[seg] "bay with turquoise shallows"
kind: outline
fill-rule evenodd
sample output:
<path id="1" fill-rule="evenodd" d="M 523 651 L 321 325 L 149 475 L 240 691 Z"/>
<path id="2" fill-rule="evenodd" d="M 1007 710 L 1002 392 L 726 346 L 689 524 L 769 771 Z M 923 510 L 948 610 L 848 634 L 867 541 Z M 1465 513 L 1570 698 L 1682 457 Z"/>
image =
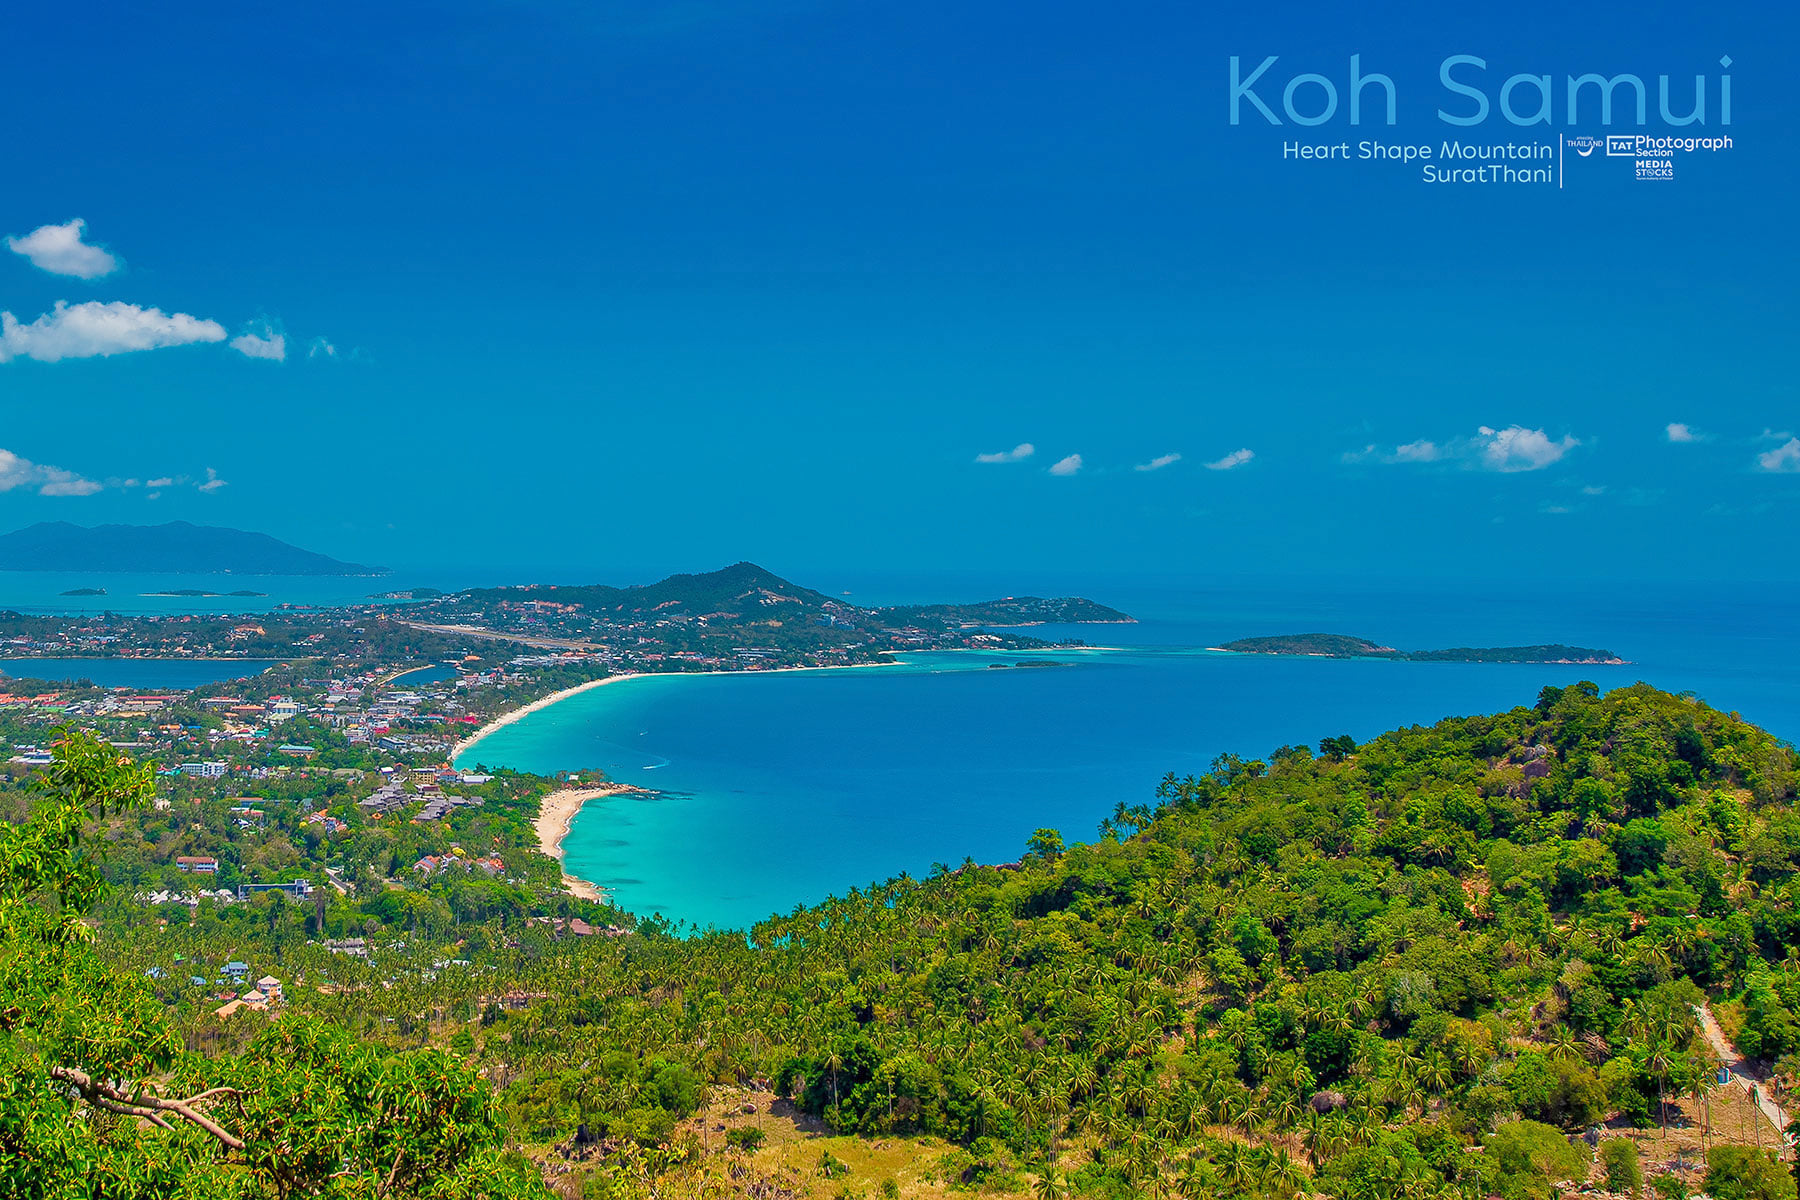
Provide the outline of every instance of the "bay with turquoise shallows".
<path id="1" fill-rule="evenodd" d="M 1013 861 L 1035 828 L 1058 827 L 1069 841 L 1089 840 L 1118 803 L 1150 802 L 1162 776 L 1202 771 L 1221 751 L 1261 757 L 1277 746 L 1346 732 L 1364 740 L 1392 727 L 1532 703 L 1542 686 L 1588 679 L 1607 689 L 1643 680 L 1736 710 L 1789 740 L 1800 735 L 1800 602 L 1784 591 L 1749 589 L 1433 589 L 1059 584 L 1143 617 L 1141 624 L 1034 629 L 1044 637 L 1079 637 L 1118 649 L 1045 652 L 1065 667 L 991 669 L 1031 657 L 1017 654 L 907 654 L 900 666 L 790 673 L 638 677 L 592 689 L 499 730 L 459 760 L 542 771 L 593 770 L 655 791 L 586 805 L 565 844 L 569 870 L 610 889 L 622 907 L 688 924 L 743 927 L 770 914 L 936 863 Z M 1629 666 L 1503 665 L 1245 657 L 1205 649 L 1236 637 L 1317 630 L 1352 633 L 1408 648 L 1560 642 L 1611 649 L 1633 661 Z M 857 602 L 1001 594 L 973 583 L 965 592 L 855 590 Z"/>

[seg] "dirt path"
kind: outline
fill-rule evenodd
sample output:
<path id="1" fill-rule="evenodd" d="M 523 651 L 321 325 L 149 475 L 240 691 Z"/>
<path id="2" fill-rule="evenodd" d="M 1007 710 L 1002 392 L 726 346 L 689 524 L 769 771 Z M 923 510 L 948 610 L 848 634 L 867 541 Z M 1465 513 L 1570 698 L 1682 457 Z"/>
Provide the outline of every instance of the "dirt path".
<path id="1" fill-rule="evenodd" d="M 1771 1098 L 1765 1071 L 1744 1056 L 1726 1038 L 1706 1004 L 1695 1006 L 1702 1030 L 1714 1051 L 1731 1071 L 1732 1085 L 1743 1088 L 1789 1147 L 1794 1146 L 1794 1139 L 1787 1134 L 1789 1115 Z"/>

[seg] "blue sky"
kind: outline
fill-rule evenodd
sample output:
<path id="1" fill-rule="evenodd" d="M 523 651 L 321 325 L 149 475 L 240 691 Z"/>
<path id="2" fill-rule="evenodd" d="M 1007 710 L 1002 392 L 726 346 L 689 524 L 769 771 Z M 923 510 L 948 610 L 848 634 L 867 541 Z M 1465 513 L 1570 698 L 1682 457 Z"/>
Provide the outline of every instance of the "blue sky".
<path id="1" fill-rule="evenodd" d="M 835 567 L 1794 579 L 1800 508 L 1800 403 L 1793 373 L 1796 19 L 1789 8 L 1733 3 L 1352 8 L 1324 3 L 1205 15 L 1188 3 L 625 3 L 310 7 L 301 15 L 237 7 L 30 13 L 0 51 L 0 82 L 14 137 L 0 228 L 0 529 L 62 518 L 78 522 L 188 520 L 262 530 L 346 558 L 405 566 L 541 564 L 586 579 L 752 558 L 795 573 Z M 1283 140 L 1477 145 L 1607 133 L 1560 103 L 1566 74 L 1708 75 L 1714 107 L 1705 133 L 1731 134 L 1730 151 L 1678 156 L 1673 180 L 1633 179 L 1629 159 L 1572 162 L 1562 186 L 1424 184 L 1417 165 L 1283 161 Z M 1268 79 L 1314 70 L 1345 85 L 1350 54 L 1394 79 L 1399 121 L 1281 128 L 1227 122 L 1227 59 L 1279 58 Z M 1554 124 L 1515 129 L 1498 118 L 1457 130 L 1437 119 L 1439 62 L 1453 53 L 1489 61 L 1487 93 L 1508 74 L 1552 75 Z M 1717 126 L 1719 58 L 1733 85 L 1733 124 Z"/>

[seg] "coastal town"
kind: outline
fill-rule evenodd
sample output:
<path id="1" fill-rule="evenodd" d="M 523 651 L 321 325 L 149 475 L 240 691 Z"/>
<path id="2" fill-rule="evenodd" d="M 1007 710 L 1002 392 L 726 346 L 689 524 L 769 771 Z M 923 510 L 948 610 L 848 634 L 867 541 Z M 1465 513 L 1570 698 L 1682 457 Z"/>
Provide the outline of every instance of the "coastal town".
<path id="1" fill-rule="evenodd" d="M 322 942 L 385 924 L 442 929 L 498 911 L 556 922 L 559 936 L 618 935 L 632 924 L 593 884 L 561 873 L 560 842 L 583 801 L 628 790 L 577 762 L 551 777 L 482 766 L 477 746 L 487 732 L 578 690 L 631 674 L 679 672 L 751 672 L 880 664 L 898 651 L 1042 648 L 1048 644 L 1012 627 L 1040 620 L 1127 620 L 1088 601 L 1020 599 L 918 609 L 866 609 L 795 585 L 745 563 L 712 574 L 680 576 L 641 589 L 525 587 L 455 593 L 392 592 L 344 609 L 281 606 L 257 615 L 0 615 L 0 736 L 8 750 L 0 802 L 22 813 L 33 773 L 50 762 L 59 729 L 80 727 L 154 768 L 157 794 L 149 811 L 112 820 L 108 875 L 129 902 L 167 922 L 266 919 L 270 905 L 308 914 L 308 930 Z M 122 661 L 213 666 L 217 679 L 197 688 L 101 686 L 107 667 Z M 224 1003 L 256 1004 L 240 993 Z"/>

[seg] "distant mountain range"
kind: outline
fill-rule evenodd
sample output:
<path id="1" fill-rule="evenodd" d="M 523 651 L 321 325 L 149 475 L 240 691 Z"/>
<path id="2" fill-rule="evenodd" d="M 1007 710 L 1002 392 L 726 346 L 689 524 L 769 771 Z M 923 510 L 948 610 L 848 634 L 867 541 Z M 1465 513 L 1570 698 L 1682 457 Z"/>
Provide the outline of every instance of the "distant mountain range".
<path id="1" fill-rule="evenodd" d="M 385 568 L 347 562 L 290 545 L 265 534 L 177 521 L 153 526 L 115 525 L 84 527 L 65 522 L 44 522 L 0 536 L 0 570 L 34 571 L 333 576 L 368 576 L 388 574 Z"/>

